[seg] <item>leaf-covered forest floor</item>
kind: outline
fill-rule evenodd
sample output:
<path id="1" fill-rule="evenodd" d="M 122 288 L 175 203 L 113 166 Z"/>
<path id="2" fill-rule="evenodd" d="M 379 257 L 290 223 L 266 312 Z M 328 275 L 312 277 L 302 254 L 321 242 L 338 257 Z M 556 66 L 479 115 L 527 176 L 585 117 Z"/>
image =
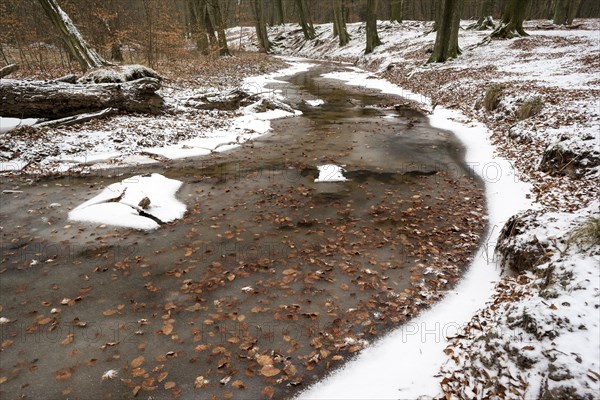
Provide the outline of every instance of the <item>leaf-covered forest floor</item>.
<path id="1" fill-rule="evenodd" d="M 572 28 L 551 26 L 545 21 L 528 21 L 524 27 L 532 36 L 481 44 L 488 32 L 461 30 L 459 40 L 463 53 L 458 59 L 442 64 L 426 65 L 436 34 L 428 33 L 431 23 L 408 21 L 401 24 L 382 22 L 378 27 L 383 44 L 370 55 L 364 56 L 364 24 L 349 24 L 349 33 L 353 39 L 348 46 L 339 49 L 330 24 L 316 26 L 317 38 L 307 42 L 296 25 L 274 27 L 270 31 L 276 54 L 349 62 L 422 97 L 415 107 L 432 109 L 437 106 L 460 110 L 464 125 L 478 120 L 488 126 L 497 154 L 511 161 L 512 171 L 491 168 L 483 180 L 494 182 L 498 174 L 514 173 L 531 187 L 531 211 L 516 216 L 497 240 L 499 264 L 504 271 L 488 303 L 459 334 L 449 340 L 444 364 L 438 376 L 442 393 L 453 398 L 483 398 L 491 394 L 502 398 L 594 398 L 600 389 L 599 296 L 600 241 L 598 232 L 600 161 L 600 112 L 597 100 L 600 94 L 600 41 L 598 20 L 578 20 Z M 249 29 L 245 34 L 248 39 L 240 44 L 246 49 L 253 49 L 252 33 Z M 239 35 L 239 29 L 229 31 L 233 38 Z"/>

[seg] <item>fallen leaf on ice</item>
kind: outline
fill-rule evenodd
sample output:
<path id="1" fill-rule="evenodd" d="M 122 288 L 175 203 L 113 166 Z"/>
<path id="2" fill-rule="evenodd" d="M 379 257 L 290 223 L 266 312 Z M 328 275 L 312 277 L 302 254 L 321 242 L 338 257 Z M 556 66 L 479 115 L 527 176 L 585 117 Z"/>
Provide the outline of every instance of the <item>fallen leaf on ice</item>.
<path id="1" fill-rule="evenodd" d="M 271 365 L 265 365 L 260 371 L 260 372 L 263 376 L 272 377 L 278 375 L 281 371 L 281 370 Z"/>
<path id="2" fill-rule="evenodd" d="M 141 366 L 144 362 L 145 360 L 144 356 L 139 356 L 131 361 L 131 367 L 133 368 L 137 368 Z"/>
<path id="3" fill-rule="evenodd" d="M 210 382 L 203 377 L 203 376 L 199 376 L 195 379 L 194 386 L 194 387 L 198 389 L 204 387 Z"/>

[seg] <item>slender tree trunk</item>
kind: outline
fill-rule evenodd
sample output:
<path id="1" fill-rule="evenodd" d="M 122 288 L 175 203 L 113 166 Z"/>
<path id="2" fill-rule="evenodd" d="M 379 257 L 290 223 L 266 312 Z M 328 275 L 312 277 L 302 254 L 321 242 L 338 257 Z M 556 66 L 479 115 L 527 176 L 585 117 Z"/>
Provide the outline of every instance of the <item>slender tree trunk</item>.
<path id="1" fill-rule="evenodd" d="M 477 30 L 486 30 L 489 28 L 494 29 L 495 27 L 493 21 L 494 0 L 482 0 L 481 7 L 479 13 L 479 18 L 477 23 L 471 25 L 466 29 Z"/>
<path id="2" fill-rule="evenodd" d="M 307 5 L 306 0 L 296 0 L 296 4 L 298 8 L 299 18 L 299 22 L 303 31 L 304 36 L 306 40 L 311 40 L 315 38 L 315 30 L 313 25 L 311 17 L 310 12 Z"/>
<path id="3" fill-rule="evenodd" d="M 502 19 L 502 23 L 491 33 L 490 37 L 495 38 L 504 38 L 508 39 L 519 36 L 524 37 L 529 35 L 524 30 L 523 25 L 531 0 L 508 0 L 505 7 Z"/>
<path id="4" fill-rule="evenodd" d="M 209 0 L 209 13 L 212 18 L 218 34 L 218 38 L 219 56 L 229 56 L 231 55 L 228 49 L 227 41 L 225 31 L 225 24 L 224 24 L 218 0 Z"/>
<path id="5" fill-rule="evenodd" d="M 458 43 L 458 33 L 460 26 L 461 0 L 437 0 L 442 2 L 441 9 L 441 14 L 437 22 L 437 30 L 436 39 L 432 54 L 427 63 L 438 62 L 444 62 L 449 59 L 456 58 L 460 53 L 460 49 Z"/>
<path id="6" fill-rule="evenodd" d="M 434 0 L 433 8 L 434 16 L 434 21 L 431 32 L 437 32 L 440 19 L 442 18 L 443 9 L 444 5 L 444 0 Z"/>
<path id="7" fill-rule="evenodd" d="M 404 1 L 402 0 L 391 0 L 391 21 L 395 21 L 400 23 L 403 22 L 404 15 L 403 14 L 403 9 Z"/>
<path id="8" fill-rule="evenodd" d="M 349 43 L 350 37 L 347 31 L 346 21 L 345 4 L 344 0 L 333 0 L 334 22 L 333 24 L 334 28 L 334 37 L 339 37 L 339 43 L 340 47 L 344 46 Z"/>
<path id="9" fill-rule="evenodd" d="M 215 26 L 214 22 L 211 18 L 211 14 L 210 14 L 208 9 L 207 0 L 196 0 L 198 3 L 198 8 L 199 12 L 198 16 L 203 22 L 204 29 L 209 41 L 209 48 L 218 48 L 218 42 L 217 37 L 215 33 Z"/>
<path id="10" fill-rule="evenodd" d="M 148 42 L 146 52 L 147 62 L 150 67 L 154 67 L 155 52 L 154 37 L 153 22 L 152 7 L 151 0 L 143 0 L 144 11 L 147 27 L 147 34 Z"/>
<path id="11" fill-rule="evenodd" d="M 570 0 L 567 15 L 566 25 L 572 25 L 574 18 L 576 17 L 580 7 L 581 1 L 582 0 Z"/>
<path id="12" fill-rule="evenodd" d="M 273 0 L 273 9 L 274 21 L 274 25 L 282 25 L 284 22 L 284 15 L 283 0 Z"/>
<path id="13" fill-rule="evenodd" d="M 59 6 L 56 0 L 39 0 L 39 2 L 52 23 L 59 32 L 68 49 L 70 54 L 77 60 L 84 71 L 93 68 L 110 65 L 112 65 L 102 58 L 84 39 L 69 17 Z"/>
<path id="14" fill-rule="evenodd" d="M 377 12 L 378 0 L 367 0 L 366 25 L 366 43 L 365 54 L 371 53 L 375 48 L 381 44 L 380 38 L 379 38 L 377 30 Z"/>
<path id="15" fill-rule="evenodd" d="M 199 51 L 205 55 L 209 53 L 209 42 L 207 36 L 207 30 L 205 25 L 204 14 L 204 10 L 202 2 L 198 0 L 188 0 L 188 4 L 190 15 L 191 25 L 191 29 L 192 35 L 196 42 L 198 52 Z"/>
<path id="16" fill-rule="evenodd" d="M 264 0 L 253 0 L 253 6 L 255 17 L 255 24 L 257 37 L 261 51 L 265 53 L 270 52 L 271 48 L 271 43 L 268 38 L 264 6 Z"/>
<path id="17" fill-rule="evenodd" d="M 553 23 L 557 25 L 572 25 L 573 20 L 576 15 L 580 5 L 581 0 L 556 0 L 554 8 Z"/>

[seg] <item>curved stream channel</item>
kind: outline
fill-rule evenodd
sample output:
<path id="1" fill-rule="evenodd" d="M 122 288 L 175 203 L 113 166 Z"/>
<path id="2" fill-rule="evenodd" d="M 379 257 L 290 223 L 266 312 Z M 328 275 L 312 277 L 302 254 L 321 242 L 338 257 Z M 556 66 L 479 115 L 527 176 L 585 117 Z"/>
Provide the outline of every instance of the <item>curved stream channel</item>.
<path id="1" fill-rule="evenodd" d="M 272 122 L 273 132 L 233 151 L 202 158 L 119 171 L 120 178 L 105 175 L 54 179 L 27 184 L 24 178 L 2 182 L 1 189 L 19 189 L 21 193 L 2 193 L 2 265 L 0 273 L 0 315 L 11 322 L 2 324 L 1 381 L 1 399 L 114 398 L 249 398 L 289 398 L 353 356 L 366 344 L 399 325 L 436 300 L 456 282 L 478 244 L 485 225 L 482 185 L 462 162 L 463 149 L 451 133 L 430 128 L 424 115 L 403 106 L 393 107 L 403 100 L 320 78 L 323 73 L 342 70 L 342 66 L 320 64 L 277 85 L 304 116 Z M 151 232 L 67 222 L 67 212 L 109 184 L 132 175 L 154 171 L 185 182 L 177 196 L 189 206 L 185 218 Z M 345 165 L 347 182 L 314 183 L 322 164 Z M 304 99 L 324 99 L 324 105 L 311 108 Z M 100 379 L 105 371 L 113 369 L 119 374 L 113 379 Z"/>

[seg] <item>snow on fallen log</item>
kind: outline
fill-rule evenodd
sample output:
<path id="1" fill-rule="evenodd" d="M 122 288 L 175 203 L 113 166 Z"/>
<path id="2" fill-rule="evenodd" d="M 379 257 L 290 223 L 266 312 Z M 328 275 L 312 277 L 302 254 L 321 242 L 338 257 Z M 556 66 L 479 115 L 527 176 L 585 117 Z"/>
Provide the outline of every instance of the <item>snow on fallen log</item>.
<path id="1" fill-rule="evenodd" d="M 58 82 L 32 81 L 5 79 L 0 80 L 0 115 L 5 117 L 58 119 L 83 113 L 103 110 L 107 108 L 114 108 L 129 112 L 156 114 L 162 110 L 163 98 L 155 92 L 161 87 L 160 81 L 155 78 L 146 77 L 128 82 L 87 85 Z"/>
<path id="2" fill-rule="evenodd" d="M 183 217 L 186 210 L 186 205 L 176 199 L 175 194 L 182 185 L 181 181 L 170 179 L 155 173 L 148 176 L 134 176 L 110 185 L 99 194 L 75 208 L 69 214 L 69 220 L 119 226 L 145 230 L 157 229 L 161 225 Z"/>

